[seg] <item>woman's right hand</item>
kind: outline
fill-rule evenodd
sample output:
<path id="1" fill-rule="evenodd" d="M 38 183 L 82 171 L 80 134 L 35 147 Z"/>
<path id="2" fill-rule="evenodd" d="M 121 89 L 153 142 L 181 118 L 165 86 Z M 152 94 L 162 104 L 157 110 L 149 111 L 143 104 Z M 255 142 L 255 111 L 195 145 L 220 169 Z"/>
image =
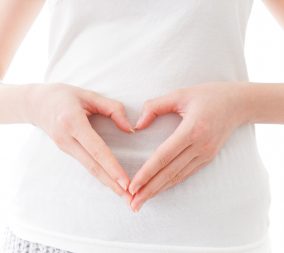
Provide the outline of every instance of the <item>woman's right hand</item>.
<path id="1" fill-rule="evenodd" d="M 127 203 L 130 203 L 132 196 L 127 190 L 130 180 L 127 174 L 112 153 L 110 149 L 103 140 L 92 127 L 89 121 L 88 116 L 99 113 L 100 114 L 109 117 L 113 120 L 117 127 L 126 132 L 131 133 L 133 130 L 126 116 L 125 108 L 120 102 L 103 96 L 95 92 L 65 83 L 52 83 L 43 85 L 34 84 L 29 95 L 27 114 L 30 123 L 44 130 L 57 145 L 61 150 L 77 159 L 88 171 L 105 185 L 111 188 L 113 191 L 121 196 L 126 196 Z"/>

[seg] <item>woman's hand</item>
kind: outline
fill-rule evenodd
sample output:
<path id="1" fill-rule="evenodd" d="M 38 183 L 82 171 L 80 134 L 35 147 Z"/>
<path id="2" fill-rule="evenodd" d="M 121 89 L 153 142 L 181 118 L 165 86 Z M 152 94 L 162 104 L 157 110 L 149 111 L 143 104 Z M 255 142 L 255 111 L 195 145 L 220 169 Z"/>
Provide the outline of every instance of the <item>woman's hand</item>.
<path id="1" fill-rule="evenodd" d="M 134 129 L 140 130 L 146 128 L 159 115 L 173 112 L 178 114 L 182 117 L 182 121 L 175 130 L 157 149 L 154 153 L 143 165 L 133 178 L 128 189 L 131 194 L 134 194 L 131 202 L 131 206 L 134 211 L 138 211 L 145 201 L 153 197 L 159 193 L 183 181 L 199 169 L 212 161 L 234 129 L 248 121 L 246 111 L 247 106 L 244 94 L 244 84 L 230 82 L 211 82 L 187 87 L 183 87 L 163 96 L 146 101 L 143 107 L 143 112 Z"/>
<path id="2" fill-rule="evenodd" d="M 41 85 L 35 84 L 29 96 L 28 117 L 30 122 L 44 130 L 60 149 L 80 161 L 83 166 L 94 176 L 100 180 L 105 185 L 110 187 L 113 191 L 122 196 L 126 196 L 128 204 L 132 196 L 126 190 L 130 181 L 127 174 L 112 153 L 110 149 L 103 140 L 92 127 L 89 121 L 88 116 L 99 113 L 100 114 L 109 117 L 113 120 L 117 127 L 126 132 L 133 132 L 132 128 L 126 116 L 124 106 L 118 101 L 104 97 L 93 91 L 91 91 L 67 84 L 56 83 Z"/>

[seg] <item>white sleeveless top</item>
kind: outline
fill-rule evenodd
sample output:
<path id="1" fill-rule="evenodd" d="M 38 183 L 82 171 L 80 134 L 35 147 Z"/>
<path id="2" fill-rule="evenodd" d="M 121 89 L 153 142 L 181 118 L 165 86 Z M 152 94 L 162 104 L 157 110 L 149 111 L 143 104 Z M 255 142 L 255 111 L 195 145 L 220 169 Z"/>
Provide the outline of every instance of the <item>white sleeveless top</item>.
<path id="1" fill-rule="evenodd" d="M 172 252 L 203 253 L 242 253 L 269 253 L 268 216 L 270 202 L 269 177 L 257 150 L 254 124 L 246 124 L 235 130 L 213 161 L 182 183 L 163 192 L 146 202 L 138 213 L 134 213 L 121 198 L 91 175 L 76 159 L 66 154 L 39 128 L 35 128 L 12 168 L 14 193 L 12 197 L 9 223 L 13 231 L 22 238 L 78 253 Z M 51 17 L 49 44 L 49 60 L 44 79 L 48 82 L 63 82 L 95 91 L 105 96 L 119 100 L 124 104 L 130 121 L 133 125 L 139 117 L 144 100 L 164 94 L 180 87 L 211 81 L 225 81 L 248 80 L 244 51 L 245 31 L 252 4 L 252 0 L 59 0 L 48 0 Z M 181 119 L 179 115 L 169 114 L 157 118 L 148 128 L 130 135 L 119 130 L 110 119 L 97 115 L 90 118 L 95 129 L 110 147 L 131 178 L 150 155 L 176 128 Z"/>

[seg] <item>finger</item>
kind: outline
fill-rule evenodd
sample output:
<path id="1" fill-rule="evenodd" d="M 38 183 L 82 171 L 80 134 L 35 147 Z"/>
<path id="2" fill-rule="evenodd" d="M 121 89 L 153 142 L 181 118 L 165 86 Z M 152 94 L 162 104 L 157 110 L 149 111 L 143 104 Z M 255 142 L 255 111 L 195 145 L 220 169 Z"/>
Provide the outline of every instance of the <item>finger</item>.
<path id="1" fill-rule="evenodd" d="M 124 190 L 127 190 L 130 180 L 127 174 L 114 156 L 112 152 L 101 137 L 100 137 L 92 127 L 86 115 L 81 114 L 77 117 L 75 117 L 73 122 L 74 124 L 73 130 L 71 131 L 71 135 L 86 149 L 93 159 L 99 163 L 102 168 L 106 171 L 113 180 L 119 183 Z"/>
<path id="2" fill-rule="evenodd" d="M 181 183 L 187 179 L 187 178 L 191 176 L 197 172 L 202 168 L 209 164 L 209 161 L 205 161 L 207 162 L 202 162 L 197 166 L 193 169 L 191 168 L 187 168 L 187 167 L 183 170 L 182 170 L 174 177 L 176 178 L 171 181 L 169 181 L 160 188 L 156 194 L 158 194 L 176 185 Z"/>
<path id="3" fill-rule="evenodd" d="M 136 173 L 129 186 L 129 192 L 134 195 L 137 190 L 144 185 L 163 168 L 167 165 L 186 148 L 193 143 L 191 139 L 190 130 L 191 126 L 183 120 L 181 122 L 170 137 L 167 138 L 157 149 L 154 153 L 143 165 L 137 173 Z"/>
<path id="4" fill-rule="evenodd" d="M 160 115 L 161 115 L 172 112 L 177 112 L 177 98 L 175 94 L 168 95 L 168 94 L 156 98 L 154 99 L 150 99 L 145 102 L 143 106 L 142 113 L 138 120 L 134 129 L 141 129 L 145 128 L 150 125 L 150 124 L 154 119 Z"/>
<path id="5" fill-rule="evenodd" d="M 187 179 L 187 178 L 195 173 L 201 168 L 205 166 L 206 162 L 204 162 L 201 158 L 197 157 L 197 158 L 192 159 L 192 161 L 188 164 L 171 180 L 161 186 L 160 189 L 151 195 L 150 198 L 152 198 L 158 194 L 159 193 L 166 190 L 167 189 L 181 183 Z M 141 209 L 142 205 L 144 204 L 146 200 L 141 200 L 143 201 L 139 203 L 141 204 L 136 205 L 134 211 L 137 212 Z M 134 205 L 134 199 L 136 198 L 136 194 L 130 204 L 130 206 Z M 137 196 L 139 193 L 138 191 Z"/>
<path id="6" fill-rule="evenodd" d="M 88 102 L 84 105 L 93 112 L 98 113 L 107 117 L 111 118 L 116 125 L 117 127 L 126 132 L 134 132 L 134 130 L 129 121 L 126 114 L 125 108 L 122 103 L 119 102 L 119 101 L 102 96 L 99 94 L 89 90 L 83 92 L 84 103 Z"/>
<path id="7" fill-rule="evenodd" d="M 159 189 L 165 184 L 170 181 L 175 180 L 175 176 L 182 170 L 186 167 L 187 164 L 192 163 L 194 164 L 194 159 L 197 159 L 198 156 L 196 151 L 194 150 L 193 145 L 192 145 L 187 148 L 181 153 L 167 166 L 160 171 L 143 187 L 135 194 L 133 199 L 131 203 L 132 208 L 134 209 L 139 206 L 143 204 L 145 201 L 154 196 L 155 196 Z"/>
<path id="8" fill-rule="evenodd" d="M 129 204 L 131 199 L 131 195 L 127 192 L 122 189 L 119 184 L 112 180 L 112 179 L 98 163 L 94 160 L 92 158 L 89 154 L 81 145 L 77 140 L 70 136 L 66 136 L 64 139 L 64 143 L 65 144 L 60 147 L 63 151 L 79 161 L 87 170 L 90 174 L 94 176 L 102 183 L 106 186 L 110 188 L 117 194 L 122 197 L 126 199 L 128 204 Z"/>

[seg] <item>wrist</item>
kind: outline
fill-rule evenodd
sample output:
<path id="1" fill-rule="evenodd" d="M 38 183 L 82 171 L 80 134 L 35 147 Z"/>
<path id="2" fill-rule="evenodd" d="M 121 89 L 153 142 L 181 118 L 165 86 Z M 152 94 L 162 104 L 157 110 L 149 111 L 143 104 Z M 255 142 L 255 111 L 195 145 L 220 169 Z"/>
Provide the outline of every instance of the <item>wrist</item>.
<path id="1" fill-rule="evenodd" d="M 242 125 L 253 123 L 252 120 L 253 111 L 252 102 L 251 90 L 252 84 L 248 82 L 241 82 L 243 83 L 238 82 L 237 84 L 236 82 L 236 88 L 232 98 L 235 103 L 236 103 L 233 108 L 235 108 L 233 112 L 232 118 L 234 119 L 233 121 L 237 124 L 237 128 L 238 127 Z"/>
<path id="2" fill-rule="evenodd" d="M 30 97 L 33 92 L 34 86 L 36 85 L 32 84 L 25 84 L 17 85 L 9 84 L 8 86 L 7 84 L 7 89 L 11 89 L 11 90 L 15 95 L 14 100 L 15 98 L 15 112 L 14 110 L 15 117 L 14 121 L 20 123 L 32 123 L 31 120 L 31 111 L 32 105 Z"/>
<path id="3" fill-rule="evenodd" d="M 28 97 L 31 89 L 31 84 L 26 84 L 20 85 L 12 84 L 0 81 L 0 123 L 29 123 L 28 107 L 29 103 Z"/>
<path id="4" fill-rule="evenodd" d="M 245 124 L 252 124 L 254 123 L 253 119 L 254 111 L 254 99 L 253 94 L 254 84 L 249 82 L 245 82 L 247 83 L 242 84 L 241 89 L 241 96 L 242 114 L 242 123 Z"/>
<path id="5" fill-rule="evenodd" d="M 35 109 L 38 107 L 35 105 L 36 93 L 37 89 L 39 88 L 40 84 L 29 83 L 31 84 L 26 84 L 23 91 L 23 104 L 24 104 L 22 113 L 23 119 L 24 121 L 29 123 L 35 125 L 34 119 Z"/>

